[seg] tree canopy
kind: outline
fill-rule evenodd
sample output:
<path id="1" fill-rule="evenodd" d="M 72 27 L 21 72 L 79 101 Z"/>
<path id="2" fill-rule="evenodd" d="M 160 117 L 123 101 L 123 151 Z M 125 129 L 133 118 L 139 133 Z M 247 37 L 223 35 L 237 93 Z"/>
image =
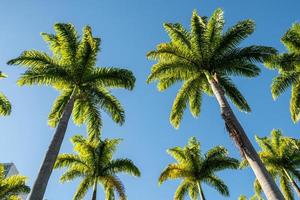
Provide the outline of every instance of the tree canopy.
<path id="1" fill-rule="evenodd" d="M 174 200 L 184 200 L 185 195 L 189 194 L 190 198 L 194 200 L 198 199 L 198 195 L 204 196 L 204 192 L 202 190 L 201 184 L 204 183 L 214 188 L 221 194 L 225 196 L 229 196 L 229 190 L 226 184 L 217 176 L 216 172 L 227 169 L 237 169 L 239 165 L 239 161 L 235 159 L 228 156 L 228 152 L 225 148 L 221 146 L 217 146 L 209 150 L 206 154 L 202 155 L 200 149 L 200 143 L 193 136 L 189 141 L 187 145 L 182 148 L 180 147 L 175 147 L 167 150 L 168 154 L 170 154 L 176 161 L 175 163 L 171 163 L 164 169 L 160 175 L 159 180 L 159 184 L 161 184 L 167 180 L 171 179 L 181 179 L 181 182 L 176 191 L 174 196 Z"/>
<path id="2" fill-rule="evenodd" d="M 130 159 L 125 158 L 117 159 L 113 159 L 113 156 L 121 139 L 116 139 L 94 140 L 92 141 L 87 139 L 82 136 L 77 135 L 71 138 L 76 154 L 60 154 L 55 164 L 55 168 L 62 168 L 66 167 L 67 171 L 62 175 L 60 179 L 62 183 L 78 178 L 83 178 L 75 193 L 73 199 L 76 200 L 82 200 L 91 186 L 92 188 L 95 182 L 103 185 L 105 192 L 106 200 L 115 200 L 115 192 L 117 193 L 121 200 L 127 200 L 126 196 L 124 186 L 120 179 L 117 176 L 118 173 L 124 173 L 136 176 L 140 176 L 140 172 L 139 170 Z"/>
<path id="3" fill-rule="evenodd" d="M 117 98 L 109 90 L 113 88 L 124 88 L 129 90 L 133 89 L 135 82 L 135 78 L 132 72 L 128 70 L 115 67 L 98 67 L 96 64 L 98 54 L 100 50 L 100 46 L 101 40 L 92 35 L 92 29 L 88 26 L 83 27 L 83 34 L 81 40 L 75 28 L 72 24 L 58 23 L 54 25 L 55 34 L 41 33 L 43 39 L 47 42 L 52 53 L 51 55 L 41 51 L 33 50 L 25 51 L 18 57 L 7 62 L 10 65 L 20 65 L 25 67 L 26 71 L 21 76 L 18 81 L 18 85 L 48 85 L 57 89 L 60 93 L 54 103 L 48 119 L 49 125 L 55 127 L 60 119 L 65 107 L 70 99 L 74 98 L 73 118 L 75 123 L 79 125 L 86 122 L 88 133 L 91 138 L 97 137 L 102 125 L 100 109 L 104 110 L 117 124 L 123 124 L 125 120 L 124 110 Z"/>
<path id="4" fill-rule="evenodd" d="M 183 83 L 174 101 L 170 117 L 170 121 L 174 127 L 178 128 L 188 101 L 190 110 L 195 117 L 200 115 L 203 92 L 204 93 L 212 96 L 212 90 L 208 80 L 214 77 L 218 82 L 224 91 L 226 96 L 242 111 L 250 112 L 251 110 L 246 100 L 231 79 L 230 76 L 254 77 L 259 75 L 260 70 L 255 64 L 255 62 L 262 62 L 264 58 L 274 54 L 276 50 L 270 47 L 253 45 L 245 47 L 239 47 L 239 44 L 251 34 L 253 33 L 255 26 L 253 20 L 244 20 L 231 27 L 225 33 L 223 30 L 225 22 L 222 9 L 217 9 L 210 18 L 199 16 L 195 10 L 191 18 L 191 27 L 190 31 L 186 29 L 179 23 L 165 23 L 164 27 L 170 38 L 170 41 L 157 45 L 156 50 L 150 51 L 147 55 L 148 58 L 158 61 L 152 68 L 149 76 L 146 82 L 158 81 L 157 87 L 159 91 L 163 91 L 179 81 Z"/>

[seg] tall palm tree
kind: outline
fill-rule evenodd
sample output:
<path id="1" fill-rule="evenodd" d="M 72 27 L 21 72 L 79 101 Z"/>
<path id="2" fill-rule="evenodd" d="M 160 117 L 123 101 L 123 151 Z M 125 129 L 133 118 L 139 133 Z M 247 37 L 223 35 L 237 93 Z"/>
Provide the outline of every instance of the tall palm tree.
<path id="1" fill-rule="evenodd" d="M 259 145 L 261 149 L 259 155 L 262 161 L 265 165 L 267 169 L 272 175 L 274 179 L 280 179 L 280 186 L 286 200 L 294 200 L 292 189 L 292 186 L 300 199 L 300 188 L 296 181 L 300 181 L 300 140 L 295 139 L 283 136 L 282 132 L 278 129 L 274 129 L 271 133 L 270 137 L 266 137 L 260 138 L 256 136 L 256 140 Z M 260 196 L 261 188 L 257 180 L 256 180 L 254 184 L 257 196 Z M 249 166 L 246 160 L 241 163 L 241 167 Z"/>
<path id="2" fill-rule="evenodd" d="M 20 198 L 17 196 L 28 193 L 30 192 L 30 188 L 26 185 L 26 179 L 28 179 L 24 176 L 18 175 L 13 175 L 9 177 L 6 177 L 5 170 L 5 168 L 3 164 L 0 164 L 0 199 L 3 200 L 17 200 Z"/>
<path id="3" fill-rule="evenodd" d="M 187 102 L 189 102 L 191 113 L 195 116 L 199 117 L 203 93 L 215 96 L 220 107 L 221 114 L 225 122 L 226 127 L 230 135 L 236 143 L 242 154 L 248 161 L 260 183 L 269 200 L 279 199 L 282 200 L 283 197 L 275 183 L 266 170 L 244 130 L 234 114 L 226 98 L 227 97 L 242 111 L 250 111 L 250 106 L 229 77 L 233 75 L 252 77 L 259 75 L 260 69 L 253 63 L 260 62 L 276 52 L 273 48 L 262 46 L 258 46 L 238 47 L 241 41 L 250 35 L 254 30 L 254 23 L 251 19 L 239 22 L 223 34 L 223 28 L 224 24 L 223 13 L 222 9 L 217 9 L 209 19 L 205 17 L 200 17 L 194 10 L 191 20 L 191 31 L 186 30 L 182 25 L 178 24 L 165 23 L 164 26 L 171 40 L 170 42 L 159 44 L 156 50 L 151 51 L 146 55 L 150 59 L 158 60 L 158 63 L 153 65 L 151 72 L 148 78 L 147 82 L 158 81 L 158 89 L 162 91 L 168 88 L 172 85 L 178 82 L 184 82 L 174 101 L 170 116 L 170 120 L 173 126 L 178 128 L 182 118 Z"/>
<path id="4" fill-rule="evenodd" d="M 1 92 L 0 93 L 0 115 L 6 116 L 10 114 L 11 112 L 11 104 L 5 95 Z M 3 73 L 0 70 L 0 79 L 6 78 L 7 76 Z"/>
<path id="5" fill-rule="evenodd" d="M 281 42 L 284 44 L 288 51 L 287 53 L 278 54 L 271 57 L 266 60 L 265 65 L 269 68 L 278 70 L 278 75 L 275 79 L 274 77 L 271 88 L 273 99 L 277 99 L 287 88 L 291 87 L 292 92 L 291 94 L 290 107 L 291 117 L 294 122 L 299 121 L 300 117 L 300 81 L 299 83 L 300 77 L 300 23 L 296 23 L 289 29 L 281 39 Z"/>
<path id="6" fill-rule="evenodd" d="M 224 147 L 218 146 L 213 148 L 209 150 L 206 154 L 202 155 L 200 149 L 200 144 L 195 137 L 192 137 L 184 148 L 178 147 L 173 148 L 166 150 L 177 162 L 170 164 L 164 169 L 159 178 L 159 185 L 169 179 L 182 179 L 182 180 L 176 191 L 174 196 L 174 200 L 184 200 L 185 195 L 189 193 L 190 198 L 193 200 L 197 200 L 199 194 L 201 200 L 205 200 L 204 192 L 202 188 L 202 183 L 205 183 L 214 188 L 220 193 L 225 196 L 229 196 L 229 191 L 226 185 L 215 173 L 222 170 L 231 168 L 232 169 L 236 169 L 239 165 L 239 161 L 235 159 L 228 156 L 228 152 Z"/>
<path id="7" fill-rule="evenodd" d="M 112 95 L 109 88 L 123 88 L 133 90 L 135 79 L 131 71 L 124 69 L 120 69 L 113 67 L 96 67 L 96 59 L 100 44 L 100 38 L 95 38 L 92 34 L 92 29 L 88 26 L 84 27 L 82 39 L 80 40 L 75 28 L 72 24 L 67 24 L 59 23 L 54 25 L 55 34 L 42 33 L 44 40 L 49 43 L 52 56 L 42 52 L 34 50 L 24 51 L 18 58 L 10 60 L 7 64 L 14 65 L 21 65 L 27 68 L 26 72 L 18 79 L 18 85 L 49 85 L 57 89 L 60 93 L 55 102 L 49 115 L 49 125 L 57 128 L 42 164 L 37 178 L 34 184 L 29 200 L 33 200 L 42 199 L 43 197 L 66 131 L 69 119 L 72 113 L 75 124 L 79 124 L 86 123 L 89 136 L 92 139 L 99 137 L 100 129 L 102 125 L 101 121 L 100 108 L 108 113 L 116 123 L 123 124 L 125 119 L 124 111 L 117 98 Z"/>
<path id="8" fill-rule="evenodd" d="M 82 200 L 90 187 L 93 187 L 93 193 L 92 200 L 96 200 L 97 192 L 97 185 L 102 184 L 104 188 L 107 200 L 111 200 L 115 199 L 114 191 L 117 192 L 121 200 L 125 200 L 126 196 L 123 184 L 116 175 L 123 172 L 135 176 L 140 176 L 140 171 L 130 159 L 113 159 L 113 155 L 121 139 L 90 140 L 78 135 L 71 139 L 77 154 L 60 154 L 55 164 L 55 168 L 59 168 L 68 167 L 67 171 L 62 175 L 60 179 L 62 183 L 78 178 L 83 178 L 73 198 L 75 200 Z"/>

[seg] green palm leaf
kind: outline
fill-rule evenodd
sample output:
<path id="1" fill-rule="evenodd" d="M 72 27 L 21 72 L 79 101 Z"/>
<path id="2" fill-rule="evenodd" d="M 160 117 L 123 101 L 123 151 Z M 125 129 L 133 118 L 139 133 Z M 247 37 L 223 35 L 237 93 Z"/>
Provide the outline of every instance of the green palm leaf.
<path id="1" fill-rule="evenodd" d="M 292 91 L 290 103 L 290 109 L 291 117 L 294 123 L 298 122 L 300 118 L 299 115 L 299 96 L 300 64 L 300 24 L 296 23 L 289 29 L 281 39 L 282 42 L 286 47 L 289 52 L 285 53 L 279 54 L 272 56 L 265 60 L 265 64 L 267 68 L 278 70 L 278 76 L 273 79 L 271 92 L 274 99 L 278 98 L 284 91 L 291 87 Z"/>

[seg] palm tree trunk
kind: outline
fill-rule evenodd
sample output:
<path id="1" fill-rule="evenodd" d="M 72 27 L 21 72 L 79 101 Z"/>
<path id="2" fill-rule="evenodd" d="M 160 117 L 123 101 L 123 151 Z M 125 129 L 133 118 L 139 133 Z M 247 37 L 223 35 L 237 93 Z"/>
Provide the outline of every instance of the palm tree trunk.
<path id="1" fill-rule="evenodd" d="M 92 200 L 96 200 L 97 194 L 97 178 L 95 178 L 93 189 L 93 193 Z"/>
<path id="2" fill-rule="evenodd" d="M 211 77 L 207 77 L 213 92 L 219 104 L 222 117 L 224 119 L 226 127 L 230 135 L 233 139 L 244 157 L 245 157 L 253 171 L 263 190 L 268 200 L 284 200 L 284 198 L 274 181 L 266 169 L 259 157 L 256 151 L 250 141 L 241 125 L 237 119 L 226 99 L 223 90 L 218 83 L 216 77 Z"/>
<path id="3" fill-rule="evenodd" d="M 300 189 L 296 182 L 295 181 L 285 169 L 284 170 L 284 171 L 287 177 L 292 185 L 298 196 L 300 199 Z"/>
<path id="4" fill-rule="evenodd" d="M 205 200 L 205 197 L 200 183 L 198 181 L 197 183 L 198 189 L 200 197 L 201 200 Z"/>
<path id="5" fill-rule="evenodd" d="M 56 160 L 61 147 L 62 142 L 64 138 L 67 128 L 69 119 L 71 115 L 73 109 L 74 103 L 74 99 L 72 96 L 65 108 L 61 118 L 59 122 L 54 135 L 51 142 L 50 146 L 49 146 L 42 164 L 37 177 L 34 184 L 30 194 L 28 198 L 28 200 L 42 200 L 44 196 L 45 191 L 54 166 Z"/>

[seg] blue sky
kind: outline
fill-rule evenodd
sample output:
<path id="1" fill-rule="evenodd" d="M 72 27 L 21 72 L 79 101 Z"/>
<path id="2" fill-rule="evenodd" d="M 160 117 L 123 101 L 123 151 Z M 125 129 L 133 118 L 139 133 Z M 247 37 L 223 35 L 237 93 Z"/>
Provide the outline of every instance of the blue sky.
<path id="1" fill-rule="evenodd" d="M 153 62 L 147 61 L 145 54 L 157 44 L 169 40 L 162 26 L 163 22 L 179 22 L 188 27 L 192 10 L 197 9 L 200 15 L 211 15 L 216 8 L 221 7 L 225 12 L 226 27 L 234 25 L 237 21 L 249 18 L 254 19 L 257 25 L 255 33 L 241 45 L 260 44 L 272 46 L 283 52 L 285 50 L 279 39 L 293 23 L 299 21 L 299 12 L 300 2 L 296 0 L 254 0 L 250 1 L 230 0 L 185 0 L 117 0 L 56 0 L 48 1 L 28 0 L 24 1 L 2 0 L 0 6 L 0 70 L 8 74 L 9 78 L 1 81 L 0 90 L 8 96 L 14 106 L 11 116 L 0 119 L 0 162 L 14 162 L 21 173 L 29 177 L 29 185 L 33 183 L 45 152 L 50 142 L 54 130 L 47 126 L 47 115 L 58 92 L 48 87 L 18 87 L 15 83 L 23 68 L 5 65 L 8 60 L 17 56 L 24 50 L 35 49 L 49 52 L 48 48 L 40 36 L 40 32 L 53 32 L 53 24 L 57 22 L 71 22 L 80 30 L 87 24 L 93 28 L 94 35 L 102 38 L 102 51 L 98 58 L 98 66 L 118 66 L 127 68 L 133 71 L 137 79 L 136 86 L 133 92 L 118 90 L 112 92 L 120 99 L 126 110 L 126 123 L 121 128 L 104 114 L 103 137 L 124 138 L 115 157 L 127 157 L 133 159 L 142 172 L 142 178 L 135 178 L 124 175 L 120 176 L 126 187 L 129 200 L 172 200 L 178 181 L 169 181 L 158 188 L 157 179 L 161 170 L 169 163 L 173 161 L 166 153 L 167 148 L 185 145 L 191 136 L 196 136 L 200 141 L 204 152 L 216 145 L 222 144 L 229 149 L 230 155 L 239 158 L 239 154 L 226 132 L 219 114 L 219 109 L 214 97 L 204 97 L 201 116 L 197 119 L 193 118 L 190 113 L 186 112 L 180 129 L 176 130 L 171 127 L 168 120 L 172 103 L 179 85 L 175 86 L 163 93 L 157 92 L 155 84 L 147 85 L 145 81 Z M 251 105 L 253 112 L 248 114 L 236 112 L 251 140 L 254 141 L 254 135 L 267 136 L 273 128 L 281 128 L 286 135 L 298 138 L 299 124 L 292 124 L 289 113 L 289 102 L 290 92 L 286 92 L 275 102 L 271 99 L 270 84 L 276 72 L 267 70 L 261 66 L 262 72 L 260 77 L 253 79 L 245 79 L 235 78 L 235 81 Z M 241 194 L 251 195 L 254 176 L 251 169 L 240 171 L 225 171 L 219 174 L 230 187 L 231 197 L 226 199 L 236 199 Z M 49 200 L 71 199 L 79 181 L 62 184 L 58 182 L 63 170 L 55 170 L 49 182 L 45 197 Z M 74 134 L 85 134 L 85 127 L 75 127 L 71 121 L 62 147 L 61 152 L 72 152 L 72 146 L 68 139 Z M 212 189 L 204 186 L 207 199 L 225 199 Z M 99 193 L 99 199 L 103 199 L 103 193 Z M 89 194 L 85 199 L 91 199 Z"/>

